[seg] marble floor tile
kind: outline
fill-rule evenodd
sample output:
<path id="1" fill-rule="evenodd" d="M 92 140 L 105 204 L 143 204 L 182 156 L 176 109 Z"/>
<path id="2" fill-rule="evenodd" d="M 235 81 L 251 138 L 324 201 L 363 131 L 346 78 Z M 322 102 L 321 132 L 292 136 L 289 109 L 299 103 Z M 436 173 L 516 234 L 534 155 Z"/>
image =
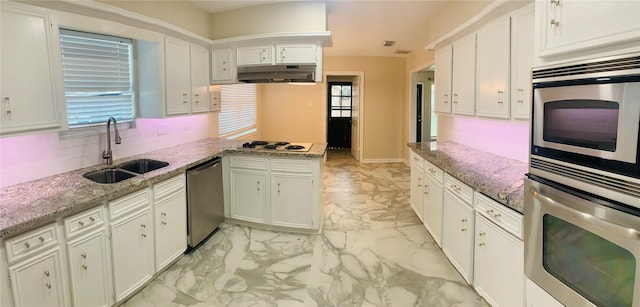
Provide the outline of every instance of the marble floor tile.
<path id="1" fill-rule="evenodd" d="M 410 168 L 400 163 L 360 164 L 351 157 L 349 151 L 330 151 L 324 168 L 322 208 L 323 216 L 323 228 L 321 234 L 293 234 L 224 223 L 208 241 L 190 254 L 185 255 L 122 305 L 125 306 L 196 306 L 270 306 L 290 307 L 369 306 L 397 307 L 414 306 L 489 306 L 486 302 L 466 283 L 433 240 L 411 208 L 409 202 Z"/>

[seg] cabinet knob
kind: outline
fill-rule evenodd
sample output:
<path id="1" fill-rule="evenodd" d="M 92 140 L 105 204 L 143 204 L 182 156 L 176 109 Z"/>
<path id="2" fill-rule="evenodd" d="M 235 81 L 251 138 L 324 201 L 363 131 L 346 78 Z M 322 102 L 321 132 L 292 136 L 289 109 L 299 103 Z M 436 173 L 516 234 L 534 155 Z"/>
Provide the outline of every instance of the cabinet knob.
<path id="1" fill-rule="evenodd" d="M 82 258 L 85 259 L 87 258 L 86 252 L 85 254 L 84 251 L 81 255 Z"/>
<path id="2" fill-rule="evenodd" d="M 47 270 L 45 270 L 44 273 L 45 276 L 48 277 L 50 276 L 50 272 Z"/>
<path id="3" fill-rule="evenodd" d="M 461 222 L 465 223 L 466 222 L 469 220 L 465 219 L 461 219 Z"/>
<path id="4" fill-rule="evenodd" d="M 480 248 L 481 247 L 485 245 L 485 243 L 483 242 L 481 243 L 479 243 Z"/>
<path id="5" fill-rule="evenodd" d="M 485 232 L 481 232 L 480 231 L 479 236 L 484 236 L 485 234 Z"/>
<path id="6" fill-rule="evenodd" d="M 168 224 L 164 221 L 162 221 L 161 223 L 162 225 L 166 225 Z"/>
<path id="7" fill-rule="evenodd" d="M 461 231 L 461 232 L 465 232 L 468 230 L 466 228 L 462 228 Z"/>
<path id="8" fill-rule="evenodd" d="M 44 243 L 45 242 L 45 238 L 41 236 L 38 238 L 41 243 Z"/>
<path id="9" fill-rule="evenodd" d="M 29 242 L 25 242 L 25 244 L 24 242 L 25 248 L 29 249 L 31 246 Z"/>
<path id="10" fill-rule="evenodd" d="M 81 267 L 85 270 L 89 269 L 88 268 L 86 264 L 83 264 Z"/>
<path id="11" fill-rule="evenodd" d="M 11 118 L 12 111 L 11 110 L 11 104 L 10 97 L 4 97 L 4 103 L 5 113 L 6 119 L 10 120 Z"/>
<path id="12" fill-rule="evenodd" d="M 560 4 L 560 0 L 550 0 L 550 2 L 553 6 L 554 5 L 558 6 Z"/>
<path id="13" fill-rule="evenodd" d="M 48 288 L 46 289 L 51 289 L 52 287 L 50 282 L 48 282 L 44 285 Z"/>
<path id="14" fill-rule="evenodd" d="M 95 222 L 97 220 L 93 217 L 89 217 L 89 219 L 91 222 Z"/>
<path id="15" fill-rule="evenodd" d="M 84 222 L 82 221 L 78 221 L 78 223 L 80 227 L 84 226 Z"/>
<path id="16" fill-rule="evenodd" d="M 559 20 L 552 19 L 550 22 L 551 26 L 555 27 L 559 27 Z"/>

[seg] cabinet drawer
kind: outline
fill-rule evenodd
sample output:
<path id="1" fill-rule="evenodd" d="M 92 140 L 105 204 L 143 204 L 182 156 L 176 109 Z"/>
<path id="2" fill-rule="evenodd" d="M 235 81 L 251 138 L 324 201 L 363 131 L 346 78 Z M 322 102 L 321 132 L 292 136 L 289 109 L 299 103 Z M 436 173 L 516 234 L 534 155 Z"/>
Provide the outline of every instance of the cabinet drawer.
<path id="1" fill-rule="evenodd" d="M 172 178 L 163 181 L 154 185 L 153 188 L 154 200 L 157 200 L 173 193 L 177 191 L 184 190 L 186 187 L 185 179 L 184 175 L 179 175 Z"/>
<path id="2" fill-rule="evenodd" d="M 413 151 L 410 151 L 410 160 L 414 163 L 418 164 L 420 167 L 424 167 L 423 166 L 424 159 L 418 154 Z"/>
<path id="3" fill-rule="evenodd" d="M 254 169 L 265 170 L 268 168 L 268 160 L 265 158 L 261 158 L 241 156 L 230 156 L 230 167 L 237 167 Z"/>
<path id="4" fill-rule="evenodd" d="M 475 208 L 477 212 L 493 222 L 500 227 L 522 240 L 523 239 L 522 228 L 522 222 L 523 216 L 509 209 L 480 193 L 477 192 L 474 194 Z"/>
<path id="5" fill-rule="evenodd" d="M 271 159 L 271 171 L 281 171 L 304 172 L 312 172 L 312 162 L 309 160 L 297 160 L 285 159 L 287 160 L 279 159 Z"/>
<path id="6" fill-rule="evenodd" d="M 130 194 L 115 200 L 109 202 L 109 213 L 112 220 L 117 218 L 125 214 L 150 205 L 150 189 L 146 187 L 146 189 L 136 192 Z"/>
<path id="7" fill-rule="evenodd" d="M 41 227 L 10 239 L 6 240 L 5 245 L 8 261 L 10 263 L 38 253 L 45 249 L 58 245 L 58 239 L 55 225 L 57 224 L 53 223 L 46 226 Z"/>
<path id="8" fill-rule="evenodd" d="M 65 234 L 67 238 L 80 234 L 104 224 L 105 219 L 104 214 L 103 206 L 99 206 L 99 207 L 84 211 L 64 219 L 65 230 Z"/>
<path id="9" fill-rule="evenodd" d="M 437 182 L 442 183 L 444 174 L 443 170 L 437 167 L 428 161 L 424 159 L 424 172 L 435 179 Z"/>
<path id="10" fill-rule="evenodd" d="M 449 190 L 452 194 L 458 196 L 468 204 L 471 205 L 473 200 L 473 189 L 455 178 L 448 174 L 444 174 L 444 183 L 445 189 Z"/>

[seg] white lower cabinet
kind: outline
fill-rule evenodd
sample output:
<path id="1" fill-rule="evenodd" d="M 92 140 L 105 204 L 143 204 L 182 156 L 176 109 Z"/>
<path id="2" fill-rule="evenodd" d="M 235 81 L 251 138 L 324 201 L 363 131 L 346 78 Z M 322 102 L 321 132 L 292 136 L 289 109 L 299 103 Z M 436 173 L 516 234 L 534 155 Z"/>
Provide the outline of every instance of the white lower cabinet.
<path id="1" fill-rule="evenodd" d="M 116 301 L 120 301 L 135 291 L 146 282 L 151 279 L 155 272 L 154 265 L 153 219 L 150 207 L 150 188 L 133 193 L 109 203 L 110 212 L 126 212 L 120 214 L 115 218 L 111 220 L 110 229 L 112 238 L 111 243 L 113 267 L 113 272 Z M 116 208 L 119 210 L 111 210 Z"/>
<path id="2" fill-rule="evenodd" d="M 483 296 L 492 306 L 524 306 L 524 253 L 523 242 L 496 225 L 481 214 L 476 213 L 475 233 L 475 242 L 474 285 L 479 294 Z"/>
<path id="3" fill-rule="evenodd" d="M 466 203 L 453 194 L 450 190 L 445 188 L 444 203 L 442 247 L 444 252 L 465 280 L 471 284 L 473 281 L 473 265 L 474 218 L 473 209 Z"/>
<path id="4" fill-rule="evenodd" d="M 225 157 L 229 163 L 223 163 L 223 167 L 229 167 L 225 171 L 228 175 L 229 187 L 225 187 L 225 194 L 229 204 L 227 216 L 234 219 L 268 225 L 302 229 L 317 229 L 320 225 L 321 179 L 321 159 L 295 159 L 260 157 L 254 157 L 242 155 L 233 155 Z"/>
<path id="5" fill-rule="evenodd" d="M 267 181 L 267 176 L 266 171 L 259 170 L 239 169 L 231 169 L 230 177 L 231 181 L 231 217 L 237 219 L 260 223 L 267 223 L 266 205 L 266 192 L 265 188 Z"/>
<path id="6" fill-rule="evenodd" d="M 68 306 L 65 285 L 66 281 L 62 275 L 62 268 L 60 252 L 58 248 L 44 253 L 37 256 L 18 263 L 9 267 L 9 270 L 13 292 L 14 302 L 16 307 L 25 306 L 23 307 L 45 306 L 49 307 L 58 306 Z"/>
<path id="7" fill-rule="evenodd" d="M 416 163 L 416 157 L 413 157 L 411 164 L 411 173 L 410 182 L 411 186 L 410 193 L 410 204 L 415 213 L 421 221 L 424 221 L 423 216 L 423 201 L 425 190 L 424 191 L 423 179 L 424 175 L 422 158 L 418 157 L 420 161 Z"/>
<path id="8" fill-rule="evenodd" d="M 442 221 L 443 217 L 443 200 L 444 188 L 442 183 L 443 179 L 443 171 L 425 160 L 424 167 L 423 186 L 424 190 L 423 199 L 423 223 L 425 227 L 439 246 L 442 246 L 442 229 L 443 225 Z"/>
<path id="9" fill-rule="evenodd" d="M 164 181 L 154 186 L 154 196 L 155 258 L 156 271 L 160 270 L 168 265 L 184 253 L 187 245 L 186 187 L 184 175 L 180 175 Z"/>
<path id="10" fill-rule="evenodd" d="M 312 213 L 312 195 L 313 182 L 311 174 L 298 174 L 276 173 L 271 173 L 271 224 L 281 226 L 301 228 L 312 228 L 313 224 Z"/>
<path id="11" fill-rule="evenodd" d="M 106 231 L 104 228 L 69 242 L 67 245 L 68 249 L 69 265 L 70 272 L 72 300 L 74 306 L 110 306 L 112 303 L 110 256 L 108 238 Z"/>

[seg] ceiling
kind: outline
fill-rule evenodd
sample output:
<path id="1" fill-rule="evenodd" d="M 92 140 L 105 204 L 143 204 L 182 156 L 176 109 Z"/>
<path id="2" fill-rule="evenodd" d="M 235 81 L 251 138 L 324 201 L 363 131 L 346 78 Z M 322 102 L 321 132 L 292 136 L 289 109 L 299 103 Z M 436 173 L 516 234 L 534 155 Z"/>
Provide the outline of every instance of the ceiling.
<path id="1" fill-rule="evenodd" d="M 428 23 L 430 18 L 435 15 L 449 0 L 367 0 L 327 0 L 327 19 L 328 31 L 331 31 L 333 46 L 324 48 L 325 55 L 334 56 L 405 56 L 396 52 L 404 50 L 410 51 L 424 48 L 428 42 Z M 215 0 L 211 1 L 191 0 L 194 4 L 210 13 L 221 12 L 245 7 L 287 1 L 277 0 L 247 1 L 242 0 L 226 1 Z M 394 45 L 390 47 L 383 46 L 385 40 L 396 41 Z"/>

